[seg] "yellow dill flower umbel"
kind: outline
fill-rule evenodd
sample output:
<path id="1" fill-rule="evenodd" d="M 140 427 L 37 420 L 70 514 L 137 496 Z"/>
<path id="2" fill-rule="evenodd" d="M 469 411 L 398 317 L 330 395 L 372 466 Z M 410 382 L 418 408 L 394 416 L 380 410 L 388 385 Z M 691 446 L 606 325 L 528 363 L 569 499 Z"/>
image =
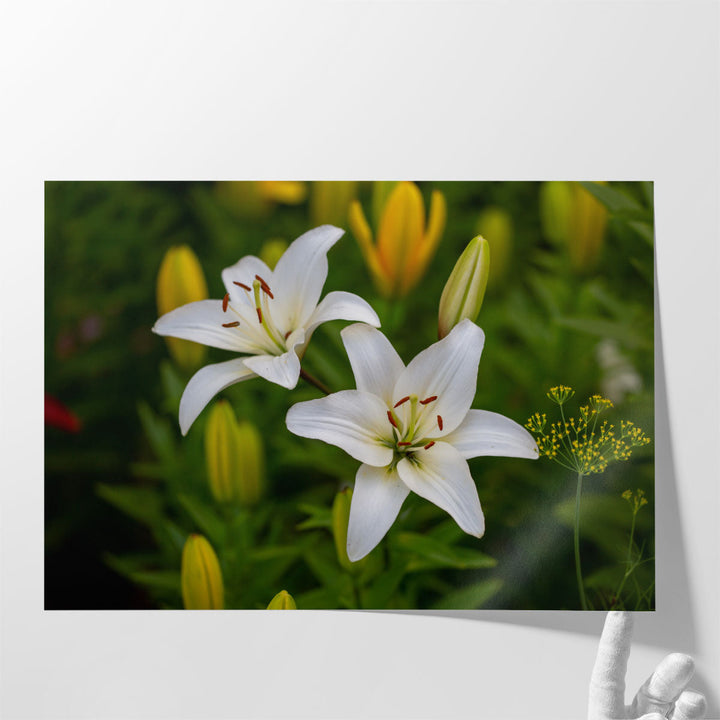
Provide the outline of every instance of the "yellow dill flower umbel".
<path id="1" fill-rule="evenodd" d="M 621 421 L 619 434 L 614 425 L 605 420 L 600 421 L 599 416 L 606 410 L 613 407 L 613 402 L 599 395 L 590 396 L 587 405 L 579 407 L 579 418 L 567 417 L 562 409 L 565 402 L 575 394 L 571 387 L 561 385 L 551 388 L 547 395 L 561 409 L 561 419 L 547 426 L 546 414 L 536 413 L 530 417 L 525 427 L 535 434 L 540 455 L 550 458 L 562 466 L 582 475 L 586 475 L 604 472 L 610 462 L 629 460 L 634 448 L 648 444 L 650 440 L 642 430 L 629 421 Z"/>
<path id="2" fill-rule="evenodd" d="M 378 290 L 384 297 L 391 298 L 403 297 L 419 282 L 434 254 L 444 229 L 446 218 L 446 202 L 440 191 L 433 191 L 426 225 L 424 201 L 418 187 L 412 182 L 399 182 L 390 193 L 380 212 L 375 242 L 361 205 L 356 200 L 350 205 L 349 224 L 359 244 L 368 267 Z M 386 187 L 378 186 L 384 191 Z"/>
<path id="3" fill-rule="evenodd" d="M 210 544 L 204 536 L 197 534 L 191 534 L 184 545 L 181 564 L 181 584 L 183 601 L 185 609 L 224 609 L 224 590 L 222 574 L 217 555 Z"/>
<path id="4" fill-rule="evenodd" d="M 156 292 L 158 312 L 163 315 L 188 303 L 207 299 L 208 293 L 206 281 L 198 259 L 192 249 L 187 244 L 168 248 L 161 263 L 157 278 Z M 191 371 L 202 365 L 206 352 L 206 346 L 187 340 L 167 337 L 166 343 L 172 357 L 183 370 Z"/>

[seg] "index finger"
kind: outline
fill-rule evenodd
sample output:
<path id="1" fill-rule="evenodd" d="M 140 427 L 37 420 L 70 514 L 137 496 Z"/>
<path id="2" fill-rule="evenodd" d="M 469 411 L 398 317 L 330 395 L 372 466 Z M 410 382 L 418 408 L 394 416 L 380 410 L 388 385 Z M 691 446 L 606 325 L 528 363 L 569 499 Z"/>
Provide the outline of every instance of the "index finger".
<path id="1" fill-rule="evenodd" d="M 631 613 L 614 611 L 608 613 L 600 640 L 595 663 L 591 676 L 589 696 L 589 720 L 604 720 L 608 718 L 620 718 L 625 716 L 625 678 L 632 640 L 633 620 Z"/>

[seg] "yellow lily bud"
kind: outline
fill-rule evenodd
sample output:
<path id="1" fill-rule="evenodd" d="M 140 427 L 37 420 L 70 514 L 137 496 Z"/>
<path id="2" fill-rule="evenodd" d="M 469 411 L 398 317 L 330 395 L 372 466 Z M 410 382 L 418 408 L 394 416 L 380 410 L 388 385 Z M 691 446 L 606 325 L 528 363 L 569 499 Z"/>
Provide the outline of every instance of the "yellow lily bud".
<path id="1" fill-rule="evenodd" d="M 208 298 L 208 290 L 203 272 L 195 253 L 186 245 L 170 247 L 163 258 L 158 274 L 156 290 L 158 311 L 161 316 L 183 305 Z M 177 364 L 186 371 L 193 371 L 203 363 L 206 352 L 206 346 L 191 341 L 167 337 L 165 340 L 171 355 Z"/>
<path id="2" fill-rule="evenodd" d="M 256 504 L 261 496 L 264 483 L 264 457 L 261 437 L 255 427 L 248 422 L 238 423 L 232 408 L 227 401 L 221 400 L 215 403 L 209 415 L 205 430 L 205 447 L 206 465 L 209 484 L 212 494 L 216 501 L 224 503 L 236 502 L 241 505 L 250 506 Z"/>
<path id="3" fill-rule="evenodd" d="M 545 235 L 553 242 L 566 245 L 573 268 L 579 272 L 588 272 L 596 266 L 602 249 L 607 221 L 607 209 L 598 200 L 581 185 L 575 182 L 549 182 L 542 186 L 540 192 L 540 201 L 541 221 Z"/>
<path id="4" fill-rule="evenodd" d="M 399 183 L 396 181 L 375 181 L 372 183 L 371 206 L 371 219 L 374 226 L 379 227 L 384 208 L 390 196 L 395 188 Z"/>
<path id="5" fill-rule="evenodd" d="M 456 263 L 446 283 L 440 300 L 439 313 L 438 333 L 440 340 L 447 335 L 453 327 L 466 318 L 475 321 L 482 306 L 488 279 L 490 260 L 489 242 L 481 236 L 476 236 L 467 246 Z"/>
<path id="6" fill-rule="evenodd" d="M 410 182 L 399 182 L 395 186 L 383 206 L 377 230 L 377 243 L 373 242 L 373 235 L 359 202 L 355 201 L 350 206 L 349 223 L 362 251 L 364 258 L 379 292 L 389 298 L 403 297 L 419 282 L 434 254 L 445 226 L 446 206 L 443 195 L 438 191 L 433 191 L 427 226 L 425 220 L 425 210 L 422 196 L 417 186 Z"/>
<path id="7" fill-rule="evenodd" d="M 347 549 L 347 540 L 348 526 L 352 496 L 352 489 L 346 488 L 337 493 L 334 500 L 331 513 L 332 523 L 332 531 L 338 560 L 340 565 L 347 571 L 355 571 L 364 564 L 364 557 L 361 561 L 354 563 L 348 558 Z"/>
<path id="8" fill-rule="evenodd" d="M 304 182 L 292 181 L 258 181 L 260 193 L 264 201 L 290 205 L 294 205 L 302 203 L 307 198 L 307 187 Z"/>
<path id="9" fill-rule="evenodd" d="M 507 272 L 512 252 L 513 238 L 513 224 L 510 214 L 502 208 L 496 207 L 487 207 L 480 214 L 476 227 L 476 232 L 487 240 L 492 258 L 492 263 L 489 268 L 488 287 L 496 287 L 501 283 Z"/>
<path id="10" fill-rule="evenodd" d="M 357 188 L 357 183 L 353 181 L 317 181 L 312 183 L 310 198 L 310 216 L 312 225 L 317 226 L 325 224 L 329 224 L 341 227 L 347 227 L 348 209 L 351 201 L 355 199 Z"/>
<path id="11" fill-rule="evenodd" d="M 261 498 L 264 490 L 265 480 L 265 458 L 262 438 L 258 430 L 251 422 L 244 420 L 238 424 L 236 434 L 236 443 L 239 455 L 239 466 L 240 472 L 238 477 L 237 492 L 237 499 L 242 506 L 254 506 Z"/>
<path id="12" fill-rule="evenodd" d="M 282 590 L 271 600 L 267 607 L 268 610 L 296 610 L 297 606 L 292 596 L 286 590 Z"/>
<path id="13" fill-rule="evenodd" d="M 184 545 L 181 564 L 181 583 L 184 608 L 189 609 L 224 609 L 224 591 L 222 575 L 218 559 L 212 547 L 203 535 L 191 534 Z"/>
<path id="14" fill-rule="evenodd" d="M 540 217 L 543 233 L 548 240 L 558 245 L 566 245 L 570 232 L 570 218 L 572 214 L 573 196 L 571 184 L 567 182 L 552 181 L 543 183 L 539 190 Z"/>
<path id="15" fill-rule="evenodd" d="M 307 195 L 307 188 L 304 182 L 288 181 L 226 181 L 217 184 L 216 189 L 219 197 L 230 210 L 241 216 L 254 216 L 261 215 L 269 211 L 276 203 L 294 205 L 303 202 Z"/>
<path id="16" fill-rule="evenodd" d="M 278 238 L 276 239 L 271 239 L 265 242 L 260 251 L 260 257 L 272 271 L 280 258 L 288 248 L 288 243 L 284 240 Z"/>

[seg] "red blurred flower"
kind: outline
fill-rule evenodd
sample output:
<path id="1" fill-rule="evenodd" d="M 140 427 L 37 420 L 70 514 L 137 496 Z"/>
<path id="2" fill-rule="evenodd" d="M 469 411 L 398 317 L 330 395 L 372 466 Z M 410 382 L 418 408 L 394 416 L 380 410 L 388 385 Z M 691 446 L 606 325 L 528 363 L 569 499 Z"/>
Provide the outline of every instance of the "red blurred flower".
<path id="1" fill-rule="evenodd" d="M 58 428 L 67 432 L 76 433 L 81 429 L 81 422 L 78 417 L 58 400 L 52 396 L 46 393 L 45 396 L 45 424 L 51 426 Z"/>

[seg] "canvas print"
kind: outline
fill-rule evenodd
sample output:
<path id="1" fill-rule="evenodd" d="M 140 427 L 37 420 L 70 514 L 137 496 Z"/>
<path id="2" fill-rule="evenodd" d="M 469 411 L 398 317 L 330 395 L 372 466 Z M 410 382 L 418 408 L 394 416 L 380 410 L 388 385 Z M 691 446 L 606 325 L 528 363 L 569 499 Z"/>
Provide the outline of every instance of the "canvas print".
<path id="1" fill-rule="evenodd" d="M 400 181 L 48 182 L 45 188 L 45 609 L 458 609 L 654 610 L 654 222 L 651 181 L 461 182 Z"/>

